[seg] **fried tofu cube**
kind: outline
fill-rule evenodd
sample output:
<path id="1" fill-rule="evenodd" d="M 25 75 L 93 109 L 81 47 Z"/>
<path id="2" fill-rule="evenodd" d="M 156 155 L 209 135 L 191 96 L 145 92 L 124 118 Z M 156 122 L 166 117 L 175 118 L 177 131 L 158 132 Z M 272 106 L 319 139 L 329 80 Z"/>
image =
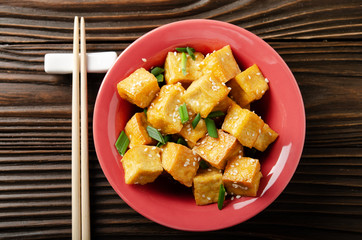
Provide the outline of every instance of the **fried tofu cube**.
<path id="1" fill-rule="evenodd" d="M 141 145 L 154 144 L 157 142 L 149 136 L 146 129 L 149 124 L 148 124 L 145 113 L 144 112 L 140 112 L 135 114 L 134 114 L 132 118 L 128 121 L 125 127 L 125 132 L 128 137 L 130 141 L 129 146 L 131 148 L 137 145 Z"/>
<path id="2" fill-rule="evenodd" d="M 187 89 L 181 99 L 190 107 L 192 111 L 196 113 L 200 113 L 201 117 L 206 118 L 213 108 L 227 96 L 230 90 L 226 86 L 226 85 L 221 83 L 215 76 L 211 74 L 212 75 L 205 75 L 200 78 L 192 83 Z"/>
<path id="3" fill-rule="evenodd" d="M 262 174 L 260 171 L 260 164 L 258 160 L 252 158 L 236 156 L 229 160 L 227 164 L 222 178 L 227 191 L 232 195 L 251 196 L 256 196 L 259 186 L 260 181 Z"/>
<path id="4" fill-rule="evenodd" d="M 259 100 L 269 88 L 266 78 L 265 79 L 263 75 L 256 64 L 255 64 L 250 67 L 241 73 L 236 76 L 235 79 L 238 84 L 248 96 L 248 99 L 255 100 Z"/>
<path id="5" fill-rule="evenodd" d="M 187 54 L 186 70 L 187 74 L 185 76 L 182 72 L 181 65 L 182 53 L 174 52 L 169 52 L 166 58 L 164 68 L 165 66 L 165 80 L 167 84 L 174 84 L 178 82 L 185 83 L 190 83 L 202 76 L 201 70 L 199 66 L 201 62 L 202 62 L 204 58 L 203 54 L 199 52 L 195 52 L 195 61 Z"/>
<path id="6" fill-rule="evenodd" d="M 260 133 L 255 143 L 254 144 L 254 148 L 255 148 L 260 151 L 265 151 L 268 146 L 273 142 L 274 142 L 278 135 L 275 131 L 271 129 L 269 125 L 265 123 L 262 128 Z"/>
<path id="7" fill-rule="evenodd" d="M 160 90 L 156 77 L 152 74 L 143 68 L 139 68 L 129 76 L 121 81 L 117 85 L 117 89 L 120 96 L 124 99 L 136 105 L 141 108 L 148 107 L 151 102 L 155 97 Z"/>
<path id="8" fill-rule="evenodd" d="M 235 137 L 219 129 L 218 132 L 218 138 L 214 138 L 209 136 L 204 137 L 193 149 L 194 153 L 195 152 L 211 165 L 216 168 L 220 169 L 224 169 L 227 159 L 237 154 L 242 151 L 242 146 Z"/>
<path id="9" fill-rule="evenodd" d="M 183 126 L 180 118 L 179 111 L 179 107 L 182 103 L 181 97 L 185 90 L 180 83 L 172 85 L 164 85 L 161 89 L 159 94 L 152 102 L 147 112 L 147 119 L 150 124 L 154 127 L 158 129 L 165 134 L 175 134 L 180 132 Z"/>
<path id="10" fill-rule="evenodd" d="M 239 105 L 244 108 L 244 107 L 248 105 L 253 101 L 255 100 L 255 99 L 248 95 L 240 86 L 234 78 L 232 79 L 226 83 L 228 87 L 232 88 L 231 89 L 230 92 L 230 96 L 232 100 L 233 100 Z"/>
<path id="11" fill-rule="evenodd" d="M 125 180 L 126 184 L 144 184 L 152 182 L 163 172 L 161 161 L 161 149 L 155 146 L 137 145 L 127 151 L 123 157 L 121 161 L 124 169 L 125 176 Z"/>
<path id="12" fill-rule="evenodd" d="M 220 187 L 223 183 L 222 178 L 222 174 L 218 169 L 214 168 L 210 168 L 206 169 L 200 169 L 197 174 L 194 178 L 193 181 L 193 192 L 195 200 L 197 205 L 206 205 L 212 203 L 218 202 L 219 192 Z"/>
<path id="13" fill-rule="evenodd" d="M 193 179 L 199 167 L 199 163 L 200 157 L 196 154 L 190 149 L 180 144 L 177 144 L 172 142 L 168 142 L 163 146 L 162 161 L 162 166 L 174 179 L 178 181 L 182 184 L 188 187 L 192 186 Z"/>
<path id="14" fill-rule="evenodd" d="M 222 127 L 223 130 L 231 134 L 237 138 L 242 145 L 247 147 L 252 148 L 265 122 L 256 114 L 247 109 L 242 109 L 239 105 L 235 104 L 230 107 L 226 116 L 225 117 Z"/>
<path id="15" fill-rule="evenodd" d="M 228 109 L 233 103 L 235 104 L 231 98 L 227 97 L 221 101 L 213 108 L 212 112 L 217 111 L 221 111 L 225 113 L 226 113 Z"/>
<path id="16" fill-rule="evenodd" d="M 235 77 L 237 74 L 241 72 L 238 65 L 233 56 L 231 49 L 229 45 L 228 45 L 218 50 L 206 57 L 201 65 L 203 74 L 208 74 L 211 72 L 222 82 L 224 83 Z"/>
<path id="17" fill-rule="evenodd" d="M 202 119 L 200 119 L 200 120 L 195 128 L 192 127 L 192 122 L 194 118 L 193 116 L 186 124 L 184 124 L 182 129 L 179 134 L 184 138 L 189 146 L 192 147 L 196 145 L 197 141 L 206 135 L 207 131 L 206 125 L 204 120 Z"/>

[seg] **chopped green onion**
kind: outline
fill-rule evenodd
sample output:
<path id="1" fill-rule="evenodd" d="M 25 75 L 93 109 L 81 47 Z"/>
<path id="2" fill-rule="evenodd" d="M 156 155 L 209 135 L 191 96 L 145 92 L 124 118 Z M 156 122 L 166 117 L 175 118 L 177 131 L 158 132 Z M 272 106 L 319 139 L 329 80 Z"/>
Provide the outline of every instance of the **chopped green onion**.
<path id="1" fill-rule="evenodd" d="M 209 118 L 205 118 L 205 122 L 208 132 L 209 136 L 213 137 L 214 138 L 218 138 L 218 135 L 214 120 L 213 120 Z"/>
<path id="2" fill-rule="evenodd" d="M 130 142 L 128 137 L 127 136 L 124 131 L 122 131 L 119 136 L 115 144 L 115 145 L 117 149 L 121 156 L 122 154 L 122 157 L 125 153 L 128 147 L 129 143 Z"/>
<path id="3" fill-rule="evenodd" d="M 223 116 L 225 115 L 225 113 L 221 111 L 213 111 L 215 112 L 211 112 L 207 117 L 209 118 L 213 118 Z"/>
<path id="4" fill-rule="evenodd" d="M 222 183 L 220 186 L 218 200 L 218 209 L 221 210 L 222 210 L 225 197 L 225 192 L 226 192 L 224 187 Z"/>
<path id="5" fill-rule="evenodd" d="M 143 108 L 145 109 L 143 111 L 147 119 L 147 108 Z"/>
<path id="6" fill-rule="evenodd" d="M 186 50 L 187 52 L 193 60 L 195 60 L 195 56 L 193 52 L 190 47 L 186 47 Z"/>
<path id="7" fill-rule="evenodd" d="M 195 129 L 197 125 L 201 119 L 201 117 L 200 113 L 198 113 L 192 122 L 192 127 Z"/>
<path id="8" fill-rule="evenodd" d="M 164 145 L 171 140 L 171 135 L 167 135 L 163 137 L 165 142 L 165 143 L 158 142 L 156 146 L 159 147 L 160 147 Z"/>
<path id="9" fill-rule="evenodd" d="M 164 75 L 162 74 L 158 74 L 156 77 L 158 83 L 160 83 L 164 81 Z"/>
<path id="10" fill-rule="evenodd" d="M 186 69 L 187 63 L 187 58 L 186 53 L 182 52 L 181 65 L 182 72 L 184 76 L 187 75 Z"/>
<path id="11" fill-rule="evenodd" d="M 199 165 L 201 169 L 205 169 L 209 168 L 209 164 L 205 161 L 201 159 L 201 162 L 200 160 Z"/>
<path id="12" fill-rule="evenodd" d="M 184 138 L 180 137 L 179 137 L 177 141 L 177 144 L 179 144 L 183 145 L 187 147 L 188 146 L 187 143 Z"/>
<path id="13" fill-rule="evenodd" d="M 157 76 L 165 71 L 163 68 L 159 67 L 156 67 L 152 69 L 151 72 L 154 76 Z"/>
<path id="14" fill-rule="evenodd" d="M 162 143 L 163 144 L 165 144 L 165 141 L 161 133 L 156 129 L 150 126 L 146 126 L 148 127 L 146 128 L 149 136 L 154 139 Z"/>
<path id="15" fill-rule="evenodd" d="M 181 121 L 182 124 L 186 123 L 189 119 L 189 117 L 187 109 L 185 102 L 184 104 L 180 105 L 179 110 Z"/>
<path id="16" fill-rule="evenodd" d="M 181 54 L 181 52 L 188 53 L 187 48 L 189 48 L 189 51 L 194 52 L 195 52 L 195 49 L 194 49 L 190 47 L 178 47 L 180 48 L 176 48 L 176 51 L 180 52 Z"/>

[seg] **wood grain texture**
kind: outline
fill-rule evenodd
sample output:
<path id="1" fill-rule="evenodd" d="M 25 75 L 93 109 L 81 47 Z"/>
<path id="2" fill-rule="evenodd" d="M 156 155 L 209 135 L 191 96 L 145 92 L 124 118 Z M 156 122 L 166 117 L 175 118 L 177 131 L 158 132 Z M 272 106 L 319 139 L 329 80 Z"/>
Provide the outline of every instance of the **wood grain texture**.
<path id="1" fill-rule="evenodd" d="M 228 229 L 207 233 L 182 232 L 161 226 L 141 216 L 122 201 L 110 186 L 103 174 L 95 153 L 92 136 L 92 113 L 97 91 L 105 74 L 88 74 L 89 112 L 90 180 L 92 235 L 94 239 L 209 239 L 232 238 L 263 239 L 362 239 L 362 90 L 362 48 L 361 1 L 187 1 L 156 0 L 110 1 L 48 1 L 44 0 L 16 1 L 1 1 L 0 8 L 0 239 L 70 239 L 71 232 L 71 75 L 47 75 L 43 69 L 44 53 L 71 52 L 73 15 L 81 15 L 86 17 L 89 40 L 87 46 L 89 52 L 114 50 L 120 53 L 134 40 L 146 32 L 160 25 L 182 19 L 207 18 L 229 22 L 245 28 L 262 37 L 282 56 L 294 74 L 302 93 L 306 111 L 307 127 L 305 147 L 300 164 L 292 180 L 279 198 L 264 211 L 248 221 Z"/>

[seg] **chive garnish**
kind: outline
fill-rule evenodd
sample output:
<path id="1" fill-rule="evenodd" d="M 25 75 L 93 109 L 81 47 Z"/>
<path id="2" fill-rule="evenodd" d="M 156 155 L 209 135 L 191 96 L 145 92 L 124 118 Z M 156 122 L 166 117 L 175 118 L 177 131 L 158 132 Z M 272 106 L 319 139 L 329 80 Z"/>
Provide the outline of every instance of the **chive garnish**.
<path id="1" fill-rule="evenodd" d="M 222 183 L 220 186 L 218 200 L 218 209 L 221 210 L 222 210 L 225 197 L 225 192 L 226 192 L 224 187 Z"/>
<path id="2" fill-rule="evenodd" d="M 148 127 L 146 128 L 149 136 L 154 139 L 162 143 L 163 144 L 165 144 L 165 141 L 161 133 L 156 129 L 150 126 L 146 126 Z"/>
<path id="3" fill-rule="evenodd" d="M 214 120 L 213 120 L 209 118 L 205 118 L 205 122 L 208 132 L 209 136 L 213 137 L 214 138 L 218 138 L 218 135 Z"/>
<path id="4" fill-rule="evenodd" d="M 179 144 L 183 145 L 187 147 L 188 146 L 187 143 L 184 138 L 180 137 L 179 137 L 177 141 L 177 144 Z"/>
<path id="5" fill-rule="evenodd" d="M 181 65 L 182 72 L 184 76 L 187 75 L 186 68 L 187 62 L 187 58 L 186 53 L 182 52 Z"/>
<path id="6" fill-rule="evenodd" d="M 207 117 L 209 118 L 213 118 L 223 116 L 225 115 L 225 113 L 221 111 L 213 111 L 215 112 L 211 112 Z"/>
<path id="7" fill-rule="evenodd" d="M 163 68 L 159 67 L 156 67 L 152 69 L 151 72 L 154 76 L 157 76 L 165 71 Z"/>
<path id="8" fill-rule="evenodd" d="M 184 52 L 184 53 L 188 53 L 187 48 L 189 48 L 189 51 L 194 52 L 195 52 L 195 49 L 190 47 L 178 47 L 180 48 L 175 48 L 176 50 L 177 51 L 181 53 Z"/>
<path id="9" fill-rule="evenodd" d="M 192 122 L 192 126 L 194 130 L 201 119 L 201 117 L 200 113 L 198 113 Z"/>
<path id="10" fill-rule="evenodd" d="M 147 108 L 143 108 L 145 109 L 143 111 L 147 119 Z"/>
<path id="11" fill-rule="evenodd" d="M 165 144 L 164 142 L 164 144 L 160 142 L 158 142 L 156 146 L 159 147 L 160 147 L 164 145 L 171 140 L 171 135 L 165 135 L 167 136 L 163 136 Z"/>
<path id="12" fill-rule="evenodd" d="M 209 164 L 205 161 L 201 159 L 201 162 L 200 160 L 199 165 L 201 169 L 205 169 L 209 168 Z"/>
<path id="13" fill-rule="evenodd" d="M 158 83 L 160 83 L 164 81 L 164 75 L 162 74 L 158 74 L 156 77 Z"/>
<path id="14" fill-rule="evenodd" d="M 121 156 L 122 154 L 122 157 L 125 153 L 128 147 L 129 143 L 130 142 L 128 137 L 127 136 L 124 131 L 122 131 L 119 136 L 115 144 L 115 145 L 117 149 Z"/>
<path id="15" fill-rule="evenodd" d="M 189 117 L 186 105 L 185 103 L 179 106 L 179 110 L 181 121 L 182 124 L 186 123 L 189 119 Z"/>
<path id="16" fill-rule="evenodd" d="M 195 60 L 195 56 L 193 52 L 190 47 L 186 47 L 186 50 L 187 52 L 193 60 Z"/>

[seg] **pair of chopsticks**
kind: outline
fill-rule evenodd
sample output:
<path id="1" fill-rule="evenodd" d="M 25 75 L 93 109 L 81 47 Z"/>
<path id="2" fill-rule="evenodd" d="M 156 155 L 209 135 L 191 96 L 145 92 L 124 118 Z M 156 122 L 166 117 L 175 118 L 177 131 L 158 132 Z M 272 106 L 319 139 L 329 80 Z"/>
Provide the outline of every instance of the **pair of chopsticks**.
<path id="1" fill-rule="evenodd" d="M 90 239 L 90 224 L 89 189 L 89 173 L 88 150 L 88 114 L 87 91 L 87 72 L 86 51 L 85 28 L 85 22 L 83 16 L 80 21 L 80 62 L 79 59 L 79 20 L 77 15 L 74 20 L 73 52 L 72 105 L 72 240 L 84 239 L 82 240 Z M 79 98 L 80 100 L 80 118 L 79 120 Z M 80 71 L 80 81 L 81 85 L 79 86 L 79 69 Z M 80 87 L 80 98 L 79 95 L 79 89 Z"/>

